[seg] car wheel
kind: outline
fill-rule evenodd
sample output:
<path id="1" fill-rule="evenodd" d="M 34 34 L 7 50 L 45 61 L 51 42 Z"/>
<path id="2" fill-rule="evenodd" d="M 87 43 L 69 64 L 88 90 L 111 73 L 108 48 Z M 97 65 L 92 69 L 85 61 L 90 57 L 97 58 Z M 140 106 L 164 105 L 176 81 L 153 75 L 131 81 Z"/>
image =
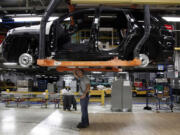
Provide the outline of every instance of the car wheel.
<path id="1" fill-rule="evenodd" d="M 27 68 L 31 66 L 32 66 L 33 62 L 33 58 L 30 54 L 26 53 L 23 53 L 19 58 L 19 62 L 20 66 Z"/>
<path id="2" fill-rule="evenodd" d="M 140 54 L 139 56 L 139 60 L 140 59 L 142 63 L 140 67 L 147 67 L 149 63 L 149 57 L 145 54 Z"/>

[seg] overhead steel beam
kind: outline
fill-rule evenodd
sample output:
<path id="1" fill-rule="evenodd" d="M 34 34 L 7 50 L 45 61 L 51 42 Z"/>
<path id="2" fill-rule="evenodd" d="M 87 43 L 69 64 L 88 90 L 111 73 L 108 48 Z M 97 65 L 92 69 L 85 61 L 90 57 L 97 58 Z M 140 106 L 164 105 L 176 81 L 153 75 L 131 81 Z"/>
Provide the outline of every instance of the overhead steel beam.
<path id="1" fill-rule="evenodd" d="M 2 12 L 7 11 L 17 11 L 30 10 L 37 11 L 44 10 L 48 7 L 36 6 L 34 7 L 30 6 L 32 7 L 5 7 L 1 8 L 0 6 L 0 11 L 4 11 Z M 68 9 L 64 7 L 59 7 L 58 6 L 57 11 L 61 10 L 59 11 L 66 11 L 67 10 L 68 12 Z M 62 13 L 64 12 L 59 12 Z"/>
<path id="2" fill-rule="evenodd" d="M 45 7 L 45 5 L 43 1 L 41 0 L 39 0 L 42 6 Z"/>
<path id="3" fill-rule="evenodd" d="M 4 7 L 7 6 L 25 6 L 26 0 L 0 0 L 0 5 Z"/>
<path id="4" fill-rule="evenodd" d="M 180 5 L 180 0 L 71 0 L 71 3 L 74 4 L 97 4 L 95 5 L 104 4 L 136 4 L 151 5 Z"/>
<path id="5" fill-rule="evenodd" d="M 6 7 L 0 8 L 0 11 L 5 11 L 3 10 L 10 11 L 15 11 L 28 10 L 42 10 L 46 9 L 46 7 L 42 7 L 38 6 L 36 7 Z"/>
<path id="6" fill-rule="evenodd" d="M 29 5 L 29 0 L 26 0 L 26 6 L 28 9 Z M 28 11 L 29 10 L 26 10 L 26 14 Z"/>

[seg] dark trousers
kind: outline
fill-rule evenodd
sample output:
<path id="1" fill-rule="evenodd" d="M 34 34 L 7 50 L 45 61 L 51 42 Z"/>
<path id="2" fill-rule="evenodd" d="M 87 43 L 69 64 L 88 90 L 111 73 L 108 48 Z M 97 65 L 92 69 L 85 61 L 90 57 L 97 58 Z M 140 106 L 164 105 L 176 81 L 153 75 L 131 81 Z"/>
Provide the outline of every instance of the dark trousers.
<path id="1" fill-rule="evenodd" d="M 84 125 L 89 125 L 88 111 L 88 106 L 89 98 L 87 95 L 84 99 L 80 99 L 81 111 L 82 115 L 81 119 L 81 123 Z"/>
<path id="2" fill-rule="evenodd" d="M 73 105 L 73 107 L 76 111 L 76 103 L 77 105 L 74 95 L 64 95 L 63 98 L 63 109 L 66 110 L 66 109 L 70 110 L 71 109 L 71 105 Z"/>

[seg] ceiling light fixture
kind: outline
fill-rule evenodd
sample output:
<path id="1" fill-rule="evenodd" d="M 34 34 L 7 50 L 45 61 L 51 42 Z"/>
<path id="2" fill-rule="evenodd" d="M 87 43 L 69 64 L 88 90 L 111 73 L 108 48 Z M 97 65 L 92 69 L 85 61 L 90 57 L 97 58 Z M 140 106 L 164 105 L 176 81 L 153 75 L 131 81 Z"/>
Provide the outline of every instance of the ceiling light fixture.
<path id="1" fill-rule="evenodd" d="M 67 18 L 65 18 L 64 21 L 70 21 L 72 19 L 69 17 Z"/>
<path id="2" fill-rule="evenodd" d="M 91 73 L 95 74 L 102 74 L 102 72 L 94 71 L 94 72 Z"/>
<path id="3" fill-rule="evenodd" d="M 29 17 L 35 16 L 39 16 L 36 14 L 9 14 L 5 16 L 14 17 L 24 17 L 31 16 Z"/>
<path id="4" fill-rule="evenodd" d="M 42 18 L 43 17 L 13 17 L 14 21 L 17 22 L 40 22 Z M 50 16 L 49 21 L 53 21 L 59 18 L 57 17 L 51 17 Z"/>
<path id="5" fill-rule="evenodd" d="M 100 16 L 100 18 L 118 18 L 115 16 Z M 94 16 L 88 16 L 88 18 L 94 18 Z"/>
<path id="6" fill-rule="evenodd" d="M 180 22 L 180 17 L 162 17 L 163 19 L 169 22 Z"/>
<path id="7" fill-rule="evenodd" d="M 8 66 L 16 66 L 17 64 L 18 63 L 10 62 L 7 62 L 3 63 L 3 65 Z"/>

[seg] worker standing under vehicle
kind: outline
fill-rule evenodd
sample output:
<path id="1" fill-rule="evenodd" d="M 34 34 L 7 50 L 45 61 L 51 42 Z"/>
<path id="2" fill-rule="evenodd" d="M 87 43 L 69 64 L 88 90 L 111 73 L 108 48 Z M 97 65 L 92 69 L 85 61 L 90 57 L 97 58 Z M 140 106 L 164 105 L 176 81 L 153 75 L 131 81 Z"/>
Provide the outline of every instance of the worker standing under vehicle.
<path id="1" fill-rule="evenodd" d="M 74 71 L 74 75 L 79 81 L 79 92 L 80 98 L 81 112 L 82 114 L 81 121 L 77 126 L 77 128 L 87 128 L 89 125 L 88 110 L 89 95 L 90 85 L 90 80 L 84 75 L 84 71 L 79 69 Z"/>

